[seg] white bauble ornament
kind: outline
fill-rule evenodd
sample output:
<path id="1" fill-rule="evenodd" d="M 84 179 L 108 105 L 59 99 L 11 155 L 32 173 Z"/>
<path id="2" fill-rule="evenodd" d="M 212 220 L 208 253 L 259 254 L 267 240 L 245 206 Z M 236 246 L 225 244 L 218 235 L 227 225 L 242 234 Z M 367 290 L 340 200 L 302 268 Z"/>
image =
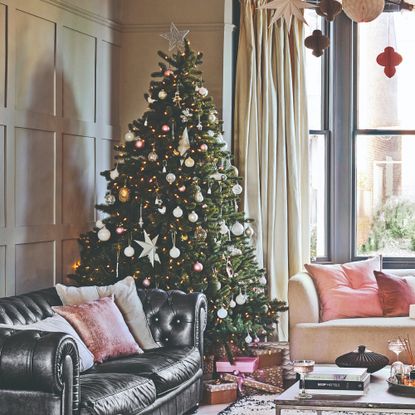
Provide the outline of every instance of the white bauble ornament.
<path id="1" fill-rule="evenodd" d="M 130 131 L 126 133 L 124 137 L 126 142 L 130 142 L 134 140 L 135 138 L 135 136 L 133 132 Z"/>
<path id="2" fill-rule="evenodd" d="M 195 201 L 199 203 L 203 202 L 204 198 L 202 192 L 198 191 L 200 192 L 196 192 L 195 197 Z"/>
<path id="3" fill-rule="evenodd" d="M 98 239 L 102 241 L 107 241 L 109 240 L 111 236 L 111 233 L 105 226 L 99 230 L 98 235 Z"/>
<path id="4" fill-rule="evenodd" d="M 232 188 L 232 192 L 236 195 L 240 195 L 243 191 L 243 190 L 242 186 L 238 183 L 239 184 L 235 184 Z"/>
<path id="5" fill-rule="evenodd" d="M 245 338 L 245 342 L 248 344 L 252 343 L 253 340 L 251 336 L 248 334 Z"/>
<path id="6" fill-rule="evenodd" d="M 103 228 L 105 226 L 103 222 L 100 220 L 99 219 L 96 223 L 96 227 L 99 229 Z"/>
<path id="7" fill-rule="evenodd" d="M 240 305 L 241 305 L 245 304 L 246 300 L 246 296 L 244 295 L 240 292 L 236 298 L 236 300 L 235 298 L 237 304 Z"/>
<path id="8" fill-rule="evenodd" d="M 148 155 L 148 160 L 152 162 L 154 162 L 158 160 L 158 154 L 153 151 L 151 151 Z"/>
<path id="9" fill-rule="evenodd" d="M 108 192 L 105 196 L 105 202 L 109 205 L 113 205 L 116 201 L 116 200 L 115 196 Z"/>
<path id="10" fill-rule="evenodd" d="M 260 285 L 264 286 L 267 285 L 267 280 L 265 276 L 262 276 L 259 280 Z"/>
<path id="11" fill-rule="evenodd" d="M 244 226 L 239 222 L 237 222 L 233 224 L 231 228 L 231 232 L 236 236 L 238 236 L 242 235 L 244 231 Z"/>
<path id="12" fill-rule="evenodd" d="M 123 252 L 126 257 L 130 257 L 134 256 L 135 252 L 134 248 L 130 245 L 126 247 Z"/>
<path id="13" fill-rule="evenodd" d="M 197 212 L 193 211 L 188 215 L 188 220 L 193 223 L 197 222 L 198 218 Z"/>
<path id="14" fill-rule="evenodd" d="M 211 113 L 210 113 L 208 117 L 208 119 L 210 123 L 214 123 L 217 119 L 215 114 Z"/>
<path id="15" fill-rule="evenodd" d="M 166 175 L 166 179 L 169 184 L 172 184 L 176 179 L 176 177 L 174 173 L 169 173 Z"/>
<path id="16" fill-rule="evenodd" d="M 195 164 L 195 162 L 193 158 L 189 157 L 187 158 L 186 159 L 184 163 L 186 167 L 190 168 L 194 166 Z"/>
<path id="17" fill-rule="evenodd" d="M 253 228 L 249 225 L 248 226 L 245 230 L 245 235 L 249 237 L 250 238 L 252 238 L 254 236 L 255 232 Z"/>
<path id="18" fill-rule="evenodd" d="M 119 172 L 116 166 L 115 169 L 111 170 L 110 174 L 110 178 L 113 180 L 117 179 L 119 176 Z"/>
<path id="19" fill-rule="evenodd" d="M 342 3 L 343 9 L 347 16 L 354 21 L 359 23 L 364 22 L 369 22 L 375 19 L 383 12 L 385 4 L 385 0 L 343 0 Z"/>
<path id="20" fill-rule="evenodd" d="M 209 137 L 214 137 L 215 134 L 214 131 L 210 130 L 209 129 L 207 133 Z"/>
<path id="21" fill-rule="evenodd" d="M 174 258 L 174 259 L 179 257 L 181 253 L 179 249 L 175 246 L 174 246 L 170 249 L 169 253 L 170 257 Z"/>
<path id="22" fill-rule="evenodd" d="M 232 299 L 229 304 L 229 305 L 231 308 L 235 308 L 236 306 L 236 302 Z"/>
<path id="23" fill-rule="evenodd" d="M 183 211 L 178 205 L 173 211 L 173 216 L 177 218 L 179 218 L 183 216 Z"/>
<path id="24" fill-rule="evenodd" d="M 225 221 L 222 221 L 220 225 L 220 227 L 219 232 L 223 235 L 224 235 L 228 234 L 229 230 L 228 226 L 226 225 Z"/>
<path id="25" fill-rule="evenodd" d="M 234 171 L 235 176 L 239 176 L 239 171 L 237 167 L 236 166 L 232 166 Z M 223 136 L 222 137 L 223 139 Z"/>
<path id="26" fill-rule="evenodd" d="M 217 311 L 217 316 L 222 319 L 226 318 L 228 315 L 228 311 L 224 308 L 223 307 L 221 308 Z"/>
<path id="27" fill-rule="evenodd" d="M 208 89 L 204 87 L 200 87 L 202 88 L 198 88 L 197 91 L 202 97 L 206 97 L 208 94 Z"/>
<path id="28" fill-rule="evenodd" d="M 168 95 L 166 91 L 164 90 L 160 90 L 158 94 L 159 99 L 164 100 L 167 96 Z"/>

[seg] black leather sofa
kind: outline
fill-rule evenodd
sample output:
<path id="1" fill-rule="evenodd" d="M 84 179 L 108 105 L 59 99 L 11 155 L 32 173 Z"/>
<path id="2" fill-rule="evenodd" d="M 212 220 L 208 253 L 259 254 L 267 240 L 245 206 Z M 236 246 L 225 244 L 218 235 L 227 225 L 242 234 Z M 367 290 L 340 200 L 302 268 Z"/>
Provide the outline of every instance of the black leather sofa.
<path id="1" fill-rule="evenodd" d="M 71 414 L 82 415 L 91 414 L 104 415 L 178 415 L 193 411 L 198 406 L 201 393 L 203 342 L 203 334 L 206 324 L 207 305 L 205 296 L 199 293 L 185 294 L 179 291 L 138 290 L 154 338 L 163 347 L 147 351 L 143 354 L 111 360 L 95 366 L 86 372 L 79 374 L 79 358 L 77 348 L 72 338 L 65 334 L 0 328 L 0 415 L 67 415 Z M 28 294 L 0 299 L 0 324 L 28 324 L 52 316 L 52 305 L 62 305 L 54 287 Z"/>

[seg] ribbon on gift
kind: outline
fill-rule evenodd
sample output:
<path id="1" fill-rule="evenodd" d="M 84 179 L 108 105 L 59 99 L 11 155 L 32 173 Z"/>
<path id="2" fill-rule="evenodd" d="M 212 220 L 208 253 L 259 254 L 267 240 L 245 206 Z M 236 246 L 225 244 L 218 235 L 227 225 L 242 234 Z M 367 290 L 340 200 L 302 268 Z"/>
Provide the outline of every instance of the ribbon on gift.
<path id="1" fill-rule="evenodd" d="M 238 386 L 238 389 L 239 393 L 242 393 L 242 390 L 245 379 L 245 374 L 237 370 L 236 369 L 233 373 L 234 376 L 236 376 L 236 382 Z"/>

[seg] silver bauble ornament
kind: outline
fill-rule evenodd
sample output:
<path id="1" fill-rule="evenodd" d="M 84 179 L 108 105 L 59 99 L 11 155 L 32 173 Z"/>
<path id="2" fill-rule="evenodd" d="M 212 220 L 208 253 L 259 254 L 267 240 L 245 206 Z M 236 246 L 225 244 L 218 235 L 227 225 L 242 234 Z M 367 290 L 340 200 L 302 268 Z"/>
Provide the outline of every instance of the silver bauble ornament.
<path id="1" fill-rule="evenodd" d="M 226 224 L 225 221 L 223 221 L 220 223 L 220 227 L 219 232 L 223 235 L 224 235 L 228 234 L 229 230 L 229 228 Z"/>
<path id="2" fill-rule="evenodd" d="M 253 343 L 252 342 L 253 340 L 251 336 L 249 334 L 244 338 L 246 339 L 244 339 L 247 344 Z"/>
<path id="3" fill-rule="evenodd" d="M 109 240 L 111 236 L 111 233 L 105 226 L 99 230 L 98 235 L 97 235 L 99 240 L 103 241 L 107 241 Z"/>
<path id="4" fill-rule="evenodd" d="M 193 223 L 197 222 L 198 218 L 197 212 L 193 211 L 188 215 L 188 220 Z"/>
<path id="5" fill-rule="evenodd" d="M 173 173 L 168 173 L 166 176 L 166 181 L 170 184 L 172 184 L 176 179 L 176 175 Z"/>
<path id="6" fill-rule="evenodd" d="M 99 221 L 96 221 L 96 227 L 99 229 L 103 228 L 105 226 L 103 222 L 101 220 L 97 220 Z"/>
<path id="7" fill-rule="evenodd" d="M 164 90 L 160 90 L 158 94 L 159 99 L 164 100 L 167 96 L 168 95 L 166 91 Z"/>
<path id="8" fill-rule="evenodd" d="M 183 216 L 183 211 L 178 205 L 173 211 L 173 216 L 177 218 L 179 218 Z"/>
<path id="9" fill-rule="evenodd" d="M 253 228 L 249 225 L 248 226 L 245 230 L 245 235 L 250 238 L 252 238 L 254 236 L 254 232 L 255 233 Z"/>
<path id="10" fill-rule="evenodd" d="M 124 254 L 126 257 L 130 257 L 134 256 L 135 252 L 134 248 L 130 245 L 129 245 L 123 250 Z"/>
<path id="11" fill-rule="evenodd" d="M 204 198 L 202 192 L 199 191 L 195 193 L 195 201 L 199 203 L 203 202 Z"/>
<path id="12" fill-rule="evenodd" d="M 158 160 L 158 154 L 153 151 L 151 151 L 148 155 L 148 160 L 152 162 L 154 162 Z"/>
<path id="13" fill-rule="evenodd" d="M 241 305 L 245 304 L 246 300 L 246 296 L 240 292 L 236 298 L 236 300 L 235 298 L 237 304 L 240 305 Z"/>
<path id="14" fill-rule="evenodd" d="M 236 303 L 233 299 L 232 299 L 229 304 L 229 305 L 231 308 L 235 308 L 237 304 Z"/>
<path id="15" fill-rule="evenodd" d="M 233 224 L 231 228 L 231 232 L 236 236 L 238 236 L 242 235 L 244 231 L 244 226 L 239 222 L 237 222 Z"/>
<path id="16" fill-rule="evenodd" d="M 267 285 L 267 280 L 265 276 L 263 276 L 259 278 L 259 281 L 260 285 L 264 286 Z"/>
<path id="17" fill-rule="evenodd" d="M 105 196 L 105 202 L 109 205 L 113 205 L 116 201 L 116 199 L 114 195 L 108 192 Z"/>
<path id="18" fill-rule="evenodd" d="M 187 158 L 186 159 L 184 163 L 186 167 L 190 168 L 194 166 L 195 164 L 195 162 L 193 158 L 189 157 Z"/>
<path id="19" fill-rule="evenodd" d="M 126 142 L 130 142 L 134 140 L 135 138 L 135 134 L 132 132 L 130 131 L 126 133 L 124 137 Z"/>
<path id="20" fill-rule="evenodd" d="M 210 113 L 208 117 L 208 119 L 210 123 L 214 123 L 216 120 L 217 119 L 215 114 L 211 113 Z"/>
<path id="21" fill-rule="evenodd" d="M 175 246 L 174 246 L 170 249 L 169 253 L 170 257 L 174 258 L 175 259 L 179 257 L 181 253 L 179 249 Z"/>
<path id="22" fill-rule="evenodd" d="M 240 195 L 243 191 L 243 190 L 242 186 L 238 183 L 239 184 L 235 184 L 232 188 L 232 192 L 236 195 Z"/>
<path id="23" fill-rule="evenodd" d="M 119 172 L 116 166 L 115 169 L 111 170 L 110 173 L 110 178 L 113 180 L 117 179 L 119 176 Z"/>
<path id="24" fill-rule="evenodd" d="M 217 311 L 217 316 L 222 319 L 226 318 L 228 315 L 228 311 L 224 308 L 223 307 L 221 308 Z"/>

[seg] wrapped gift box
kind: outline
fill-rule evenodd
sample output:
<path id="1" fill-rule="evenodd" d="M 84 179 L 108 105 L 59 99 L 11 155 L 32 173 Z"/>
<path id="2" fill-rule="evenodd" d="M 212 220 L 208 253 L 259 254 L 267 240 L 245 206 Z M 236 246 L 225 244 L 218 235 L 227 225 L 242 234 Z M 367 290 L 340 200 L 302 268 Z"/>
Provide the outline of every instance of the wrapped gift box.
<path id="1" fill-rule="evenodd" d="M 254 380 L 255 379 L 245 377 L 241 382 L 243 391 L 245 387 L 259 391 L 269 393 L 282 393 L 283 389 L 279 387 Z M 232 375 L 228 373 L 223 375 L 223 379 L 230 382 L 234 382 L 238 383 L 239 379 L 238 376 Z"/>
<path id="2" fill-rule="evenodd" d="M 252 378 L 260 382 L 272 385 L 283 389 L 284 373 L 283 367 L 279 366 L 275 367 L 262 369 L 258 369 L 252 373 Z"/>
<path id="3" fill-rule="evenodd" d="M 216 361 L 216 368 L 217 372 L 224 373 L 228 372 L 229 373 L 236 372 L 234 371 L 245 373 L 253 373 L 258 367 L 258 357 L 236 357 L 234 360 L 234 364 L 232 364 L 227 360 L 220 360 Z"/>
<path id="4" fill-rule="evenodd" d="M 236 401 L 238 388 L 237 383 L 233 382 L 229 383 L 219 383 L 216 381 L 209 381 L 204 383 L 204 402 L 210 405 L 230 403 Z"/>
<path id="5" fill-rule="evenodd" d="M 281 366 L 283 361 L 283 351 L 282 349 L 266 347 L 262 346 L 258 346 L 257 348 L 252 348 L 251 351 L 254 356 L 258 357 L 259 361 L 259 369 L 271 368 L 277 366 Z"/>

